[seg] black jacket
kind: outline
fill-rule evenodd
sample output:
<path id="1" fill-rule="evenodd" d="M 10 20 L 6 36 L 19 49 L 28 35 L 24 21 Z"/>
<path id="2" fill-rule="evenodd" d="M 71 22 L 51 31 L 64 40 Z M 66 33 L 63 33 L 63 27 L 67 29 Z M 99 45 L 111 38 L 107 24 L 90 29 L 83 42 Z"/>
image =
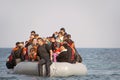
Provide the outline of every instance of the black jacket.
<path id="1" fill-rule="evenodd" d="M 57 57 L 58 58 L 56 58 L 58 62 L 68 62 L 68 52 L 66 51 L 64 51 L 60 53 Z"/>
<path id="2" fill-rule="evenodd" d="M 50 52 L 49 51 L 51 50 L 49 46 L 46 44 L 45 44 L 41 46 L 39 45 L 37 49 L 37 57 L 38 55 L 41 59 L 45 59 L 49 60 L 50 58 Z"/>

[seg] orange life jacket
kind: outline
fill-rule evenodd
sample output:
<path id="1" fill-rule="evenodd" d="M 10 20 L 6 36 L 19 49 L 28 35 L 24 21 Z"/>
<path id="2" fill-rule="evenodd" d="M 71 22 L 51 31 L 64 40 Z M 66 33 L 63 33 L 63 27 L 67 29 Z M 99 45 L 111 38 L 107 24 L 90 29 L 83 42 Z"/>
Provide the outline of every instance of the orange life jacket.
<path id="1" fill-rule="evenodd" d="M 37 52 L 37 47 L 39 46 L 36 45 L 32 47 L 35 48 L 35 52 Z"/>
<path id="2" fill-rule="evenodd" d="M 16 47 L 11 50 L 15 51 L 19 49 L 20 48 Z"/>
<path id="3" fill-rule="evenodd" d="M 37 53 L 33 53 L 35 54 L 30 54 L 29 57 L 30 60 L 34 59 L 35 61 L 37 58 Z"/>
<path id="4" fill-rule="evenodd" d="M 22 51 L 22 53 L 24 56 L 27 52 L 27 48 L 24 47 Z"/>
<path id="5" fill-rule="evenodd" d="M 53 52 L 56 53 L 60 53 L 60 48 L 58 48 Z"/>

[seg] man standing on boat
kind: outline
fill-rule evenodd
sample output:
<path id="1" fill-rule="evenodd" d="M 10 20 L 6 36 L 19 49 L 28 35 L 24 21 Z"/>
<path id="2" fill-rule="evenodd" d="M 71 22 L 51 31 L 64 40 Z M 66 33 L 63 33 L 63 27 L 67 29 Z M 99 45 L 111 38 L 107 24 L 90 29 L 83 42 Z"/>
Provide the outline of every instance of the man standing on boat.
<path id="1" fill-rule="evenodd" d="M 50 68 L 52 57 L 52 49 L 46 44 L 45 43 L 43 39 L 42 38 L 38 38 L 37 40 L 39 45 L 38 44 L 37 53 L 38 58 L 37 56 L 39 63 L 38 64 L 38 68 L 39 76 L 43 76 L 43 72 L 42 65 L 45 64 L 46 72 L 46 76 L 49 77 L 50 75 Z"/>

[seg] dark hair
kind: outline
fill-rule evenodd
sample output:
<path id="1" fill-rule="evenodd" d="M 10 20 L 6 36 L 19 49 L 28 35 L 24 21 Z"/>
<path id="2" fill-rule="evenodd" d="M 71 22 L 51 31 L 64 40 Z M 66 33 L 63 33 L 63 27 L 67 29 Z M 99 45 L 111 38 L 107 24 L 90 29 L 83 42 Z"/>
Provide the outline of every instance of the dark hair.
<path id="1" fill-rule="evenodd" d="M 24 44 L 24 42 L 19 42 L 22 44 Z"/>
<path id="2" fill-rule="evenodd" d="M 16 42 L 16 45 L 20 44 L 20 42 Z"/>
<path id="3" fill-rule="evenodd" d="M 63 33 L 61 32 L 57 33 L 63 35 Z"/>
<path id="4" fill-rule="evenodd" d="M 41 40 L 43 42 L 45 41 L 41 38 L 39 38 L 36 40 Z"/>
<path id="5" fill-rule="evenodd" d="M 37 32 L 34 31 L 32 31 L 30 32 L 35 34 Z"/>
<path id="6" fill-rule="evenodd" d="M 62 46 L 65 48 L 69 47 L 68 46 L 68 44 L 64 43 Z"/>
<path id="7" fill-rule="evenodd" d="M 34 39 L 38 40 L 35 38 L 33 38 L 32 41 L 32 43 Z"/>
<path id="8" fill-rule="evenodd" d="M 63 30 L 65 33 L 65 28 L 61 28 L 60 30 Z"/>
<path id="9" fill-rule="evenodd" d="M 30 36 L 34 36 L 35 38 L 35 34 L 31 34 Z"/>
<path id="10" fill-rule="evenodd" d="M 75 42 L 70 39 L 66 39 L 65 42 L 66 42 L 70 45 Z"/>
<path id="11" fill-rule="evenodd" d="M 25 41 L 25 43 L 28 43 L 30 41 Z"/>
<path id="12" fill-rule="evenodd" d="M 35 34 L 34 36 L 39 36 L 39 34 Z"/>
<path id="13" fill-rule="evenodd" d="M 66 35 L 69 40 L 71 37 L 71 36 L 72 35 L 68 34 Z"/>

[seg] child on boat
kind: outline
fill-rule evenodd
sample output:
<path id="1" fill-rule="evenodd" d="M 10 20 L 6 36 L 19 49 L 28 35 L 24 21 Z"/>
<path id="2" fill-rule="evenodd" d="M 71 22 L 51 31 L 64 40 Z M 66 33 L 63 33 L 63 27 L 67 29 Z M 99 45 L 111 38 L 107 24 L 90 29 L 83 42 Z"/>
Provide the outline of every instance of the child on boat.
<path id="1" fill-rule="evenodd" d="M 57 57 L 58 56 L 60 52 L 60 48 L 56 47 L 56 48 L 53 54 L 53 62 L 57 62 L 56 56 Z"/>
<path id="2" fill-rule="evenodd" d="M 36 49 L 35 48 L 31 48 L 30 51 L 29 57 L 29 61 L 37 61 L 37 56 Z"/>

